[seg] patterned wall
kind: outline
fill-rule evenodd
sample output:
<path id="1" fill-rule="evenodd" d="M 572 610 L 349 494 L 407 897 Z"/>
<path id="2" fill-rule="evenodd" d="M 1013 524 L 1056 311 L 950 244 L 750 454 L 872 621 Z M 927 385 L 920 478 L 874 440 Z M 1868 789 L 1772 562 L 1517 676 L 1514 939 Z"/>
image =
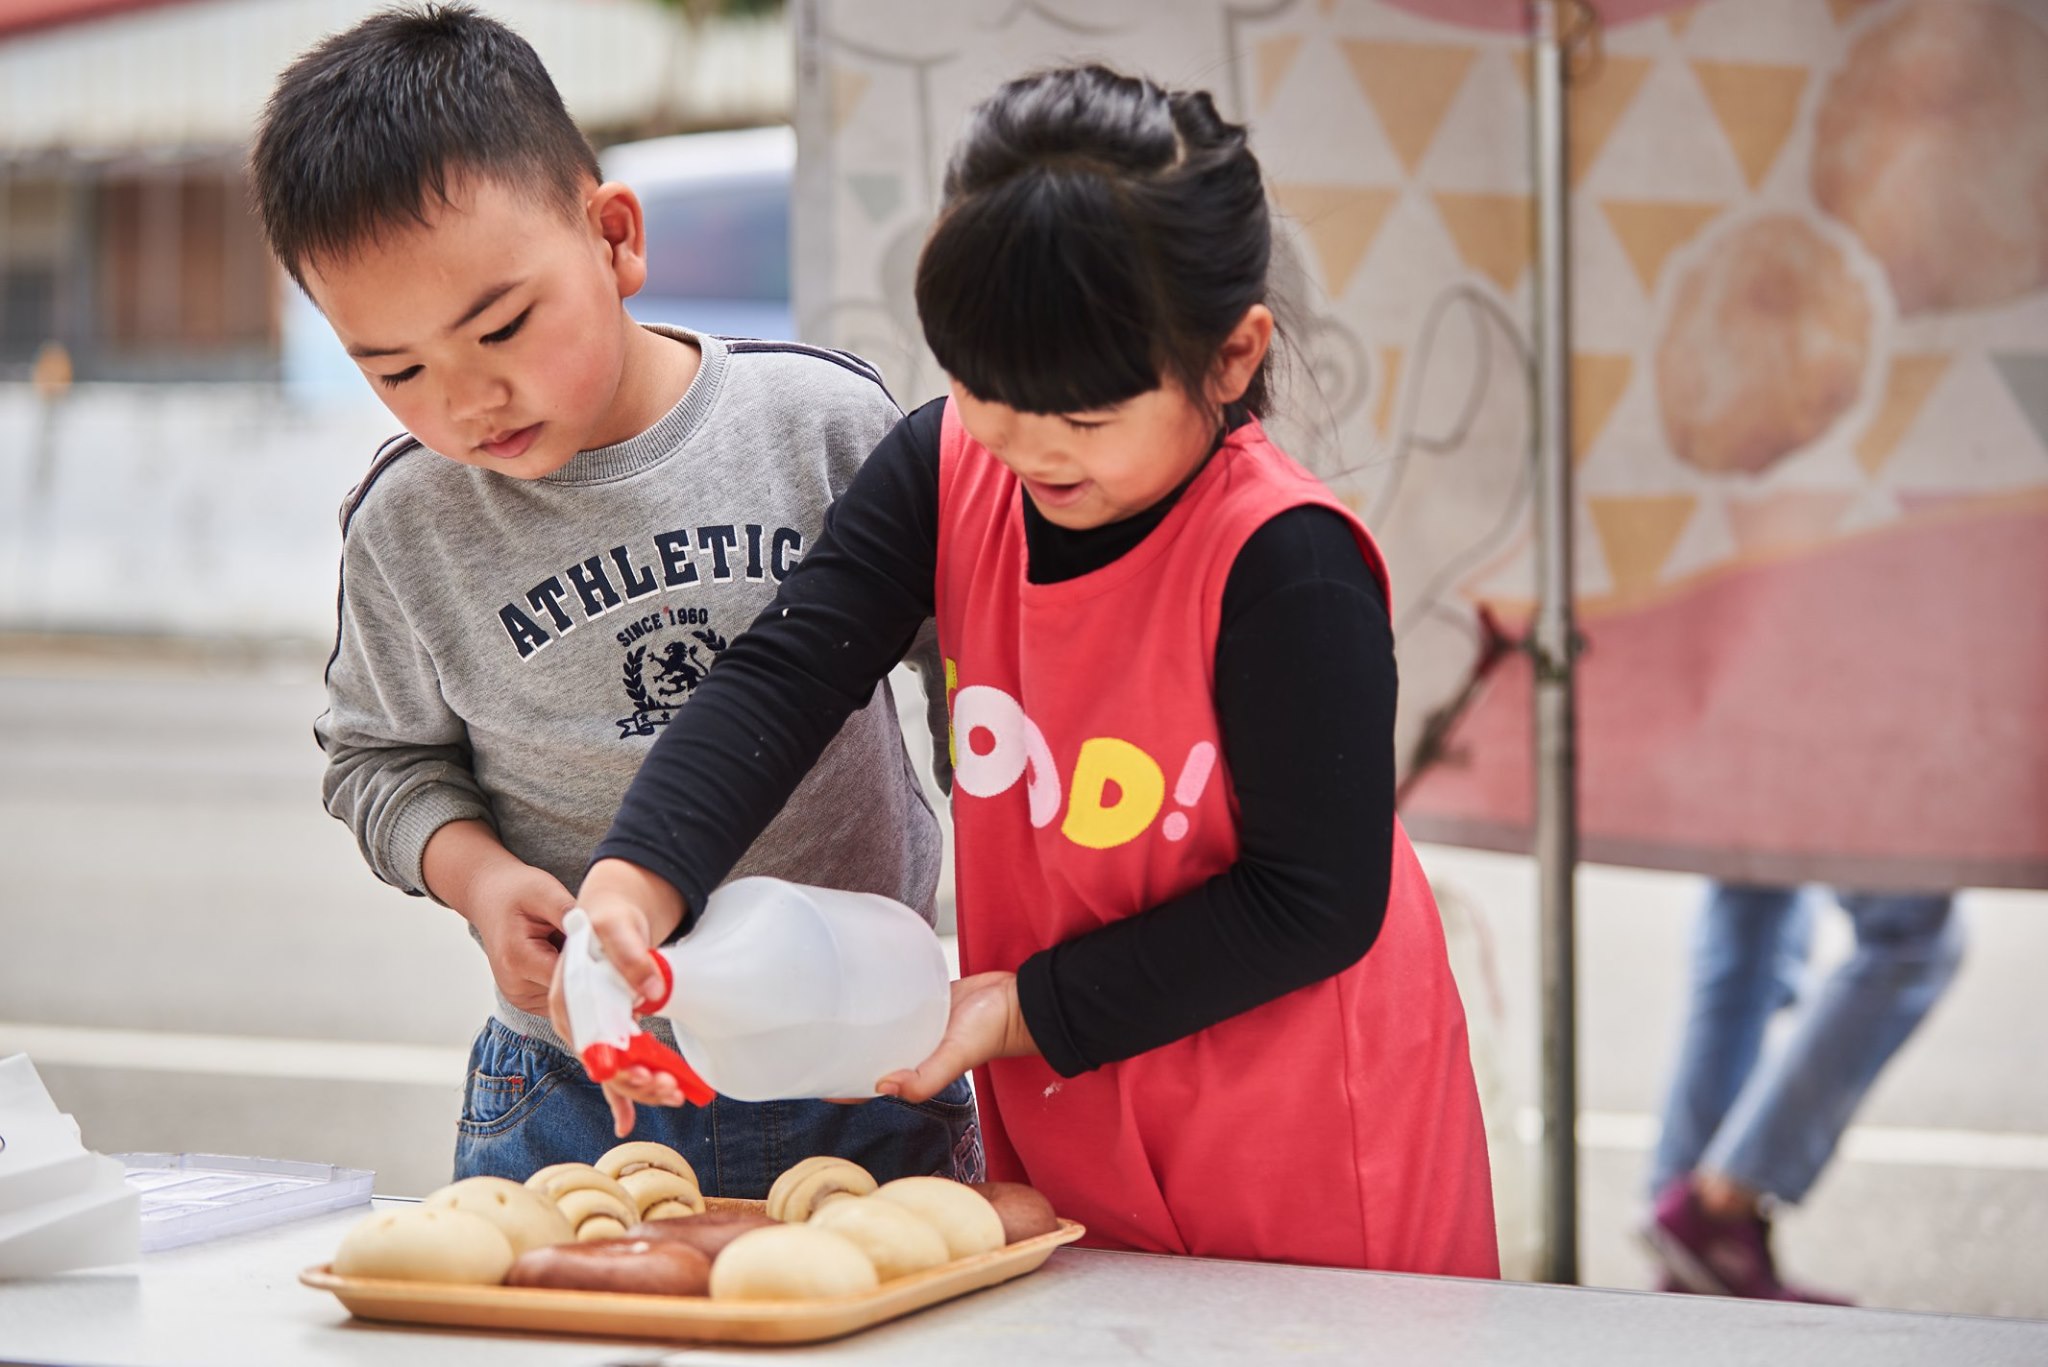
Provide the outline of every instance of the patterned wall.
<path id="1" fill-rule="evenodd" d="M 1606 0 L 1597 43 L 1579 50 L 1570 91 L 1575 438 L 1580 609 L 1587 634 L 1585 787 L 1588 848 L 1597 856 L 1763 876 L 2042 882 L 2048 866 L 2048 742 L 2037 714 L 2048 668 L 2048 562 L 2036 548 L 2048 509 L 2048 0 Z M 1530 607 L 1527 366 L 1532 258 L 1527 62 L 1520 0 L 961 0 L 815 0 L 800 12 L 800 131 L 805 134 L 798 304 L 804 330 L 877 359 L 907 401 L 942 387 L 918 340 L 908 287 L 948 144 L 966 108 L 1001 79 L 1049 62 L 1093 57 L 1215 92 L 1226 111 L 1248 120 L 1285 226 L 1277 275 L 1296 362 L 1275 427 L 1285 442 L 1366 516 L 1393 561 L 1403 680 L 1402 753 L 1410 761 L 1432 712 L 1467 703 L 1408 802 L 1412 822 L 1445 837 L 1513 847 L 1527 839 L 1526 670 L 1514 656 L 1469 690 L 1492 620 L 1512 634 Z"/>

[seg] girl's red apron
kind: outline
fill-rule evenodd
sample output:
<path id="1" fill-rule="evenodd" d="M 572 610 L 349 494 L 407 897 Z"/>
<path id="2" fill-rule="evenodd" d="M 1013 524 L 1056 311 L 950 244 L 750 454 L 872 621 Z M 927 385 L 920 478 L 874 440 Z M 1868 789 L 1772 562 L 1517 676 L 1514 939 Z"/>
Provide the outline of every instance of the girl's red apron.
<path id="1" fill-rule="evenodd" d="M 965 432 L 948 402 L 941 455 L 937 617 L 948 676 L 955 758 L 956 871 L 963 973 L 1015 969 L 1029 955 L 1176 896 L 1231 866 L 1238 853 L 1235 791 L 1220 754 L 1212 672 L 1225 579 L 1247 537 L 1280 511 L 1311 503 L 1344 515 L 1384 590 L 1384 562 L 1350 511 L 1248 423 L 1235 432 L 1141 545 L 1101 570 L 1055 585 L 1028 584 L 1019 481 Z M 1499 1275 L 1488 1163 L 1462 1013 L 1429 885 L 1397 823 L 1388 914 L 1373 949 L 1354 967 L 1167 1046 L 1064 1080 L 1038 1058 L 995 1060 L 975 1077 L 991 1178 L 1032 1182 L 1099 1247 L 1470 1276 Z"/>

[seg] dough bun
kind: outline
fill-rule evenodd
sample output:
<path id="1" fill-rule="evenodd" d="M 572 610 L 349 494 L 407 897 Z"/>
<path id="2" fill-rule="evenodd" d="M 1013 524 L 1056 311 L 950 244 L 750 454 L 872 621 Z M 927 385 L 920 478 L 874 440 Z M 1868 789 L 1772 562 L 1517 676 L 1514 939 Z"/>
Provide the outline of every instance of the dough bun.
<path id="1" fill-rule="evenodd" d="M 579 1242 L 621 1237 L 627 1227 L 639 1220 L 639 1211 L 631 1194 L 612 1178 L 588 1164 L 568 1163 L 547 1166 L 527 1178 L 526 1186 L 551 1198 L 570 1222 Z"/>
<path id="2" fill-rule="evenodd" d="M 632 1199 L 637 1216 L 641 1219 L 666 1218 L 698 1214 L 704 1210 L 704 1198 L 693 1179 L 664 1169 L 645 1167 L 626 1173 L 617 1180 Z"/>
<path id="3" fill-rule="evenodd" d="M 692 1186 L 701 1189 L 701 1182 L 693 1167 L 679 1152 L 668 1146 L 650 1141 L 632 1141 L 615 1146 L 600 1157 L 593 1166 L 599 1171 L 616 1180 L 640 1171 L 653 1169 L 675 1174 L 688 1180 Z"/>
<path id="4" fill-rule="evenodd" d="M 1005 1242 L 1003 1222 L 989 1200 L 963 1183 L 940 1177 L 912 1176 L 885 1183 L 874 1194 L 878 1198 L 899 1203 L 934 1227 L 946 1242 L 951 1258 L 969 1257 L 1002 1247 Z"/>
<path id="5" fill-rule="evenodd" d="M 524 1254 L 515 1262 L 506 1278 L 506 1285 L 633 1294 L 701 1296 L 707 1291 L 711 1262 L 702 1252 L 685 1244 L 652 1240 L 615 1239 L 537 1249 Z"/>
<path id="6" fill-rule="evenodd" d="M 966 1184 L 994 1207 L 1002 1223 L 1006 1243 L 1014 1243 L 1056 1231 L 1060 1228 L 1060 1221 L 1048 1199 L 1034 1188 L 1024 1183 L 989 1181 Z"/>
<path id="7" fill-rule="evenodd" d="M 710 1294 L 716 1300 L 797 1300 L 856 1294 L 873 1290 L 881 1283 L 875 1267 L 857 1245 L 837 1233 L 803 1224 L 781 1224 L 754 1230 L 733 1241 L 711 1265 Z"/>
<path id="8" fill-rule="evenodd" d="M 595 1190 L 605 1192 L 622 1205 L 631 1206 L 630 1194 L 613 1178 L 601 1172 L 592 1165 L 579 1163 L 561 1163 L 544 1167 L 530 1176 L 525 1183 L 528 1188 L 536 1190 L 559 1202 L 565 1192 L 577 1190 Z"/>
<path id="9" fill-rule="evenodd" d="M 804 1223 L 826 1200 L 843 1196 L 864 1196 L 877 1190 L 877 1182 L 867 1170 L 849 1160 L 826 1155 L 804 1159 L 780 1175 L 770 1189 L 765 1208 L 770 1218 L 790 1223 Z"/>
<path id="10" fill-rule="evenodd" d="M 514 1262 L 512 1244 L 498 1228 L 482 1217 L 453 1209 L 430 1209 L 420 1206 L 375 1212 L 347 1230 L 332 1262 L 332 1271 L 341 1276 L 469 1284 L 500 1283 Z"/>
<path id="11" fill-rule="evenodd" d="M 868 1257 L 881 1281 L 887 1281 L 946 1263 L 950 1257 L 947 1243 L 937 1229 L 904 1206 L 872 1195 L 828 1202 L 812 1216 L 808 1227 L 828 1230 L 851 1241 Z"/>
<path id="12" fill-rule="evenodd" d="M 506 1238 L 516 1256 L 534 1249 L 573 1241 L 575 1234 L 573 1227 L 557 1205 L 545 1195 L 507 1179 L 489 1176 L 476 1176 L 447 1185 L 427 1196 L 422 1208 L 430 1210 L 453 1210 L 480 1217 L 495 1226 Z"/>
<path id="13" fill-rule="evenodd" d="M 625 1237 L 684 1243 L 694 1247 L 714 1261 L 730 1243 L 751 1230 L 776 1226 L 779 1222 L 751 1210 L 721 1209 L 690 1216 L 645 1220 L 629 1229 Z"/>

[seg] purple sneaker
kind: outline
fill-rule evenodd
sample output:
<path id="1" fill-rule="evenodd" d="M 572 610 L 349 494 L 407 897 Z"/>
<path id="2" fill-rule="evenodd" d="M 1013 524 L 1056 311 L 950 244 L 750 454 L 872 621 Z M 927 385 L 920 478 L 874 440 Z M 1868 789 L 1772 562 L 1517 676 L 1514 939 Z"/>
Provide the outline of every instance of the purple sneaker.
<path id="1" fill-rule="evenodd" d="M 1788 1285 L 1778 1277 L 1770 1247 L 1770 1224 L 1760 1215 L 1723 1219 L 1712 1216 L 1701 1205 L 1686 1178 L 1680 1177 L 1668 1184 L 1657 1196 L 1652 1217 L 1641 1233 L 1650 1250 L 1666 1269 L 1674 1289 L 1697 1293 L 1756 1299 L 1840 1305 L 1853 1303 L 1841 1297 Z"/>

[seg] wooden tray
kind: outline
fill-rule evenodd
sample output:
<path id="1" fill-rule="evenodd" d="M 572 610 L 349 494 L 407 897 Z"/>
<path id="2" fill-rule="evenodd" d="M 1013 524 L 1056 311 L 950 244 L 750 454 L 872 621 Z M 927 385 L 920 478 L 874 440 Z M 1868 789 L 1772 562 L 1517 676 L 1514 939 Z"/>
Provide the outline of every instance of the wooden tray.
<path id="1" fill-rule="evenodd" d="M 331 1292 L 358 1318 L 390 1322 L 498 1330 L 511 1329 L 662 1340 L 768 1344 L 806 1343 L 840 1337 L 973 1291 L 1026 1275 L 1044 1264 L 1055 1248 L 1082 1238 L 1086 1228 L 1063 1218 L 1059 1230 L 883 1283 L 872 1292 L 799 1301 L 752 1301 L 359 1278 L 336 1275 L 325 1263 L 300 1274 L 303 1285 Z M 763 1203 L 713 1199 L 708 1206 L 759 1210 Z"/>

